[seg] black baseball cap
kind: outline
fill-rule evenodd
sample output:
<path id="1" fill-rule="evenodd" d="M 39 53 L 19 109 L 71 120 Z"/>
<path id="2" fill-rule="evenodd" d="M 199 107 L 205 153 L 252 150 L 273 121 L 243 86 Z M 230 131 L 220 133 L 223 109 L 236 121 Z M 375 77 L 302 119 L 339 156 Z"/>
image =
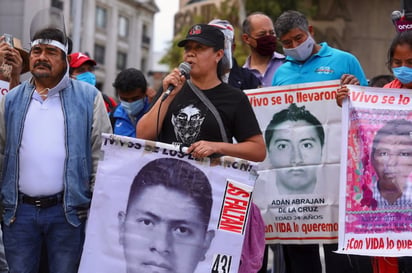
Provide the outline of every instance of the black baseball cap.
<path id="1" fill-rule="evenodd" d="M 185 39 L 179 42 L 178 46 L 183 48 L 188 41 L 194 41 L 202 44 L 208 46 L 220 49 L 224 49 L 224 36 L 220 29 L 214 26 L 206 24 L 197 24 L 192 26 L 188 32 Z"/>

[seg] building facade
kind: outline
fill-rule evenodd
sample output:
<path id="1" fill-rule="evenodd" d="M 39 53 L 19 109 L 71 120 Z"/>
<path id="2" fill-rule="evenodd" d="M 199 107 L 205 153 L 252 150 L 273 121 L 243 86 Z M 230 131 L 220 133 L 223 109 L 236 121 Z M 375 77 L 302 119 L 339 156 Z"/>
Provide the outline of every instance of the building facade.
<path id="1" fill-rule="evenodd" d="M 73 39 L 73 50 L 88 53 L 97 63 L 96 73 L 97 87 L 103 92 L 111 96 L 115 95 L 112 85 L 117 74 L 122 70 L 128 67 L 134 67 L 142 71 L 146 75 L 151 71 L 152 59 L 154 16 L 159 10 L 154 0 L 36 0 L 36 4 L 31 0 L 1 0 L 0 5 L 0 33 L 9 33 L 22 40 L 25 48 L 29 48 L 29 33 L 31 20 L 38 10 L 49 7 L 55 7 L 61 9 L 64 14 L 67 34 Z"/>
<path id="2" fill-rule="evenodd" d="M 36 0 L 34 5 L 32 0 L 0 0 L 0 33 L 9 33 L 21 39 L 25 47 L 29 49 L 29 31 L 31 19 L 38 10 L 52 6 L 62 9 L 64 13 L 66 22 L 66 28 L 75 43 L 74 50 L 87 53 L 98 62 L 96 72 L 98 88 L 108 95 L 114 95 L 112 84 L 118 72 L 127 67 L 134 67 L 143 71 L 151 84 L 158 86 L 161 79 L 154 79 L 153 75 L 156 71 L 155 56 L 153 50 L 154 16 L 159 10 L 154 0 Z M 318 42 L 325 41 L 332 46 L 353 53 L 360 61 L 368 78 L 381 74 L 390 74 L 386 66 L 387 58 L 387 50 L 396 32 L 391 20 L 392 11 L 401 9 L 401 0 L 302 0 L 303 6 L 308 11 L 314 4 L 318 7 L 309 19 L 315 30 L 315 37 Z M 175 16 L 174 30 L 176 34 L 184 27 L 190 26 L 194 23 L 196 16 L 201 16 L 207 22 L 216 17 L 216 8 L 225 0 L 179 0 L 179 10 Z M 240 34 L 240 25 L 244 17 L 240 4 L 244 0 L 233 0 L 233 5 L 241 10 L 235 17 L 237 22 L 231 21 Z M 163 66 L 161 73 L 163 77 L 166 70 Z M 242 47 L 246 52 L 248 47 Z M 232 20 L 232 18 L 221 18 Z M 242 48 L 239 44 L 238 49 Z"/>

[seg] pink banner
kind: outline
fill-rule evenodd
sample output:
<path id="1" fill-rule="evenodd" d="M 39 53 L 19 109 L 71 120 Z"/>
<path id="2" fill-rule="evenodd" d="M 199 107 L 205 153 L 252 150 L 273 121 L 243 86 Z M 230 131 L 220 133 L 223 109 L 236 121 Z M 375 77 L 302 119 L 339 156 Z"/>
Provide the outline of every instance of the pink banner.
<path id="1" fill-rule="evenodd" d="M 376 256 L 410 256 L 412 251 L 412 186 L 412 111 L 410 106 L 412 94 L 407 89 L 388 89 L 350 86 L 350 99 L 344 103 L 342 122 L 342 146 L 340 219 L 339 242 L 339 252 L 346 253 Z"/>

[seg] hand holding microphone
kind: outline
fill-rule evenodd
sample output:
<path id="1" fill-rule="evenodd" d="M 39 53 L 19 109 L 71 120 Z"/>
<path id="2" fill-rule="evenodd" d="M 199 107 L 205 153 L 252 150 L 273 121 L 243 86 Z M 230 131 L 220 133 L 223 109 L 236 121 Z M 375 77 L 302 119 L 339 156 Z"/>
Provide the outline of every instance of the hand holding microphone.
<path id="1" fill-rule="evenodd" d="M 183 75 L 187 79 L 189 78 L 190 74 L 191 68 L 190 64 L 186 62 L 182 62 L 179 66 L 178 68 L 181 76 Z M 168 88 L 167 89 L 164 93 L 161 99 L 162 102 L 167 98 L 174 89 L 176 87 L 172 84 L 169 84 Z"/>

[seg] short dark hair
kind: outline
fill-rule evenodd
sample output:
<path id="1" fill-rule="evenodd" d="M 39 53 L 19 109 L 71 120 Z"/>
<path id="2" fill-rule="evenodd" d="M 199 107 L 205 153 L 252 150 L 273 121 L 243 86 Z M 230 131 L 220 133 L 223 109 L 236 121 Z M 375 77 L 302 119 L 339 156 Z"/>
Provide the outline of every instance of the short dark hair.
<path id="1" fill-rule="evenodd" d="M 65 45 L 68 43 L 67 38 L 64 33 L 60 30 L 53 28 L 45 28 L 47 29 L 43 29 L 35 33 L 32 40 L 40 39 L 44 39 L 53 40 L 57 41 Z"/>
<path id="2" fill-rule="evenodd" d="M 147 82 L 144 75 L 143 74 L 140 70 L 133 68 L 127 68 L 119 73 L 116 78 L 113 84 L 113 86 L 116 90 L 117 92 L 124 93 L 129 93 L 139 88 L 141 88 L 142 92 L 146 94 L 147 86 Z"/>
<path id="3" fill-rule="evenodd" d="M 69 37 L 67 37 L 68 51 L 67 55 L 68 54 L 71 54 L 72 52 L 73 46 L 73 42 L 71 38 Z"/>
<path id="4" fill-rule="evenodd" d="M 325 135 L 324 130 L 322 125 L 317 118 L 304 108 L 306 106 L 298 107 L 294 102 L 286 109 L 282 110 L 278 112 L 273 115 L 272 119 L 266 129 L 265 134 L 265 139 L 267 148 L 269 151 L 270 142 L 273 136 L 274 131 L 276 126 L 286 121 L 296 121 L 301 120 L 305 121 L 314 126 L 320 141 L 322 148 L 324 144 Z"/>
<path id="5" fill-rule="evenodd" d="M 63 44 L 64 45 L 68 44 L 68 42 L 67 38 L 64 33 L 60 30 L 53 28 L 45 28 L 47 29 L 43 29 L 35 33 L 32 40 L 42 39 L 47 40 L 54 40 L 59 42 Z M 62 51 L 63 52 L 62 56 L 64 60 L 66 57 L 66 53 Z"/>
<path id="6" fill-rule="evenodd" d="M 151 161 L 143 166 L 134 179 L 130 191 L 128 201 L 128 208 L 129 208 L 131 201 L 137 197 L 143 189 L 152 186 L 163 186 L 171 190 L 177 191 L 192 198 L 200 210 L 202 215 L 201 221 L 207 226 L 209 222 L 213 200 L 211 186 L 207 177 L 200 169 L 185 161 L 173 158 L 161 158 Z"/>
<path id="7" fill-rule="evenodd" d="M 291 30 L 295 28 L 298 28 L 306 32 L 310 31 L 309 30 L 309 26 L 308 21 L 304 14 L 301 13 L 297 11 L 291 10 L 289 10 L 284 12 L 279 16 L 275 22 L 274 26 L 276 34 L 277 37 L 280 38 Z"/>
<path id="8" fill-rule="evenodd" d="M 377 131 L 374 137 L 372 147 L 372 158 L 373 158 L 376 151 L 376 147 L 384 137 L 389 136 L 410 136 L 412 142 L 412 121 L 403 119 L 398 119 L 396 120 L 391 120 L 389 121 L 382 127 Z"/>
<path id="9" fill-rule="evenodd" d="M 382 87 L 388 83 L 394 80 L 394 76 L 392 75 L 377 75 L 370 80 L 369 85 L 369 86 L 374 87 Z"/>

